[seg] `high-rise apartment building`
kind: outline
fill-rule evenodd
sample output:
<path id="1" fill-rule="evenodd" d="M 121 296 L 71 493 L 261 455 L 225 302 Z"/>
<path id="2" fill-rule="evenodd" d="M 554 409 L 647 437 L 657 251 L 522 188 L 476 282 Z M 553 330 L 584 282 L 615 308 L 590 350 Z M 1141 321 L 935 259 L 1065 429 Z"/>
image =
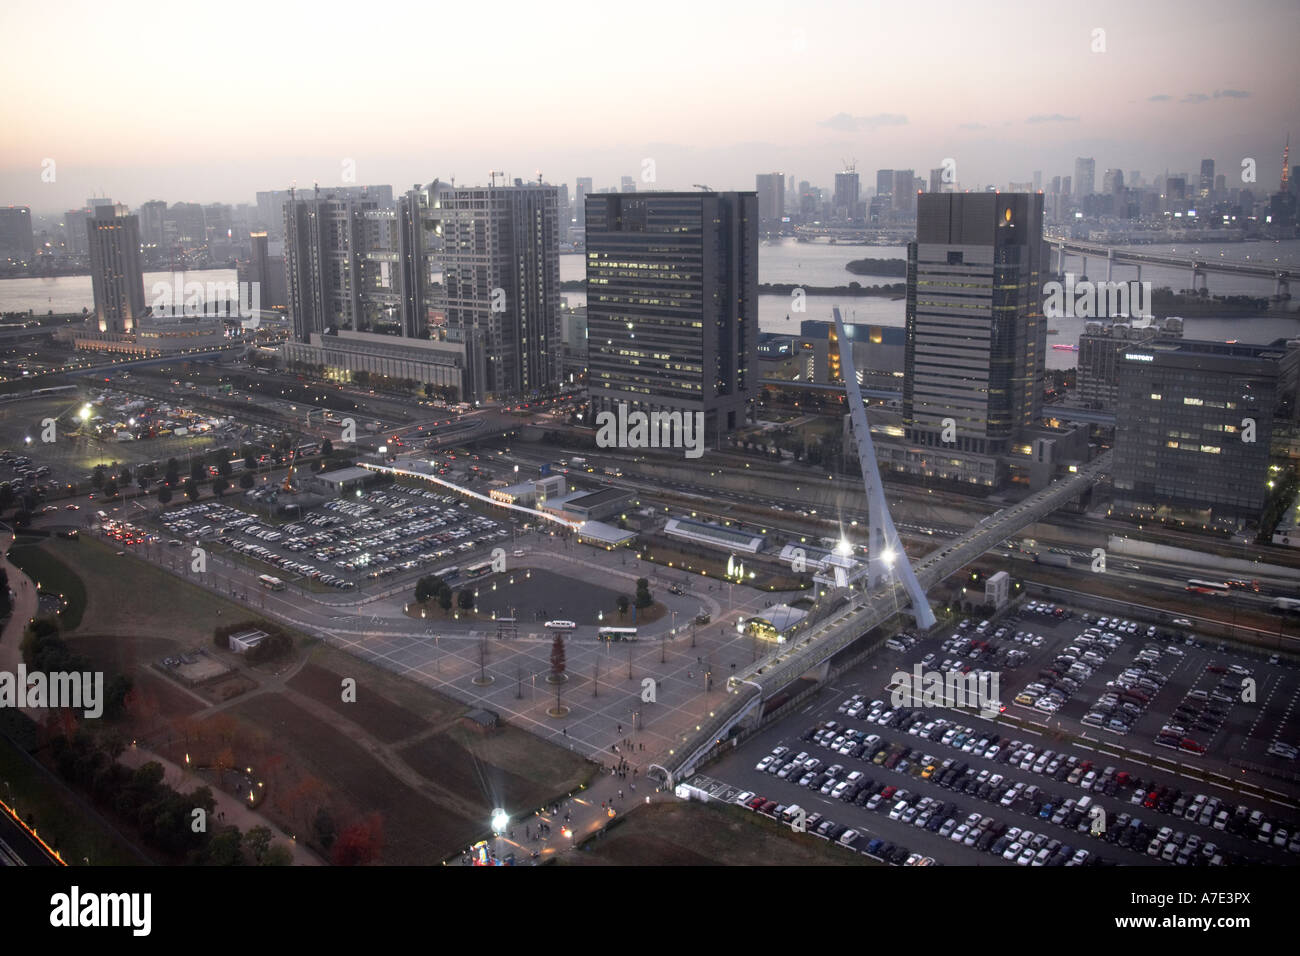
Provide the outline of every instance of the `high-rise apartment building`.
<path id="1" fill-rule="evenodd" d="M 528 395 L 561 384 L 561 350 L 558 203 L 559 190 L 552 185 L 513 185 L 446 189 L 433 198 L 429 215 L 441 228 L 442 247 L 438 257 L 443 267 L 443 291 L 436 304 L 445 313 L 448 336 L 459 341 L 480 342 L 483 367 L 474 374 L 477 392 L 498 396 Z"/>
<path id="2" fill-rule="evenodd" d="M 140 254 L 140 236 L 137 216 L 128 214 L 126 206 L 100 206 L 95 209 L 95 216 L 87 220 L 87 243 L 97 328 L 100 332 L 127 333 L 134 331 L 145 313 L 145 301 Z"/>
<path id="3" fill-rule="evenodd" d="M 1095 160 L 1091 158 L 1081 158 L 1076 158 L 1073 178 L 1074 196 L 1079 199 L 1095 194 Z"/>
<path id="4" fill-rule="evenodd" d="M 165 224 L 167 217 L 167 205 L 165 201 L 159 200 L 151 200 L 142 204 L 138 211 L 140 225 L 141 239 L 145 246 L 160 249 L 165 245 Z"/>
<path id="5" fill-rule="evenodd" d="M 621 176 L 621 193 L 631 193 L 636 192 L 637 187 L 635 178 L 630 176 Z"/>
<path id="6" fill-rule="evenodd" d="M 613 410 L 625 402 L 630 411 L 704 413 L 706 440 L 715 448 L 719 436 L 745 424 L 758 391 L 758 198 L 754 192 L 655 192 L 634 196 L 592 196 L 587 199 L 588 377 L 592 411 Z"/>
<path id="7" fill-rule="evenodd" d="M 860 197 L 860 183 L 859 174 L 851 169 L 842 172 L 836 173 L 834 179 L 834 191 L 832 201 L 832 212 L 833 218 L 841 220 L 849 220 L 855 217 Z"/>

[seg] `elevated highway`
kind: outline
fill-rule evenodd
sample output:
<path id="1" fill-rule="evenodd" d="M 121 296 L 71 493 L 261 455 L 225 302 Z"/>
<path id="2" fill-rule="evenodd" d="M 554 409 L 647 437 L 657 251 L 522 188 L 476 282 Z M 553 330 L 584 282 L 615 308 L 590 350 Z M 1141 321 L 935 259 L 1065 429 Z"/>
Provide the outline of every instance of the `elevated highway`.
<path id="1" fill-rule="evenodd" d="M 902 583 L 891 577 L 888 583 L 867 592 L 845 589 L 829 592 L 787 640 L 766 657 L 728 679 L 728 698 L 714 710 L 714 717 L 674 752 L 674 766 L 663 768 L 675 780 L 685 772 L 692 771 L 697 761 L 728 736 L 734 726 L 760 716 L 763 703 L 802 677 L 824 680 L 832 657 L 907 607 L 908 597 Z M 913 565 L 918 579 L 926 591 L 1009 537 L 1087 491 L 1092 485 L 1106 477 L 1112 453 L 1108 451 L 1077 471 L 1020 502 L 990 516 L 973 529 L 948 542 Z"/>

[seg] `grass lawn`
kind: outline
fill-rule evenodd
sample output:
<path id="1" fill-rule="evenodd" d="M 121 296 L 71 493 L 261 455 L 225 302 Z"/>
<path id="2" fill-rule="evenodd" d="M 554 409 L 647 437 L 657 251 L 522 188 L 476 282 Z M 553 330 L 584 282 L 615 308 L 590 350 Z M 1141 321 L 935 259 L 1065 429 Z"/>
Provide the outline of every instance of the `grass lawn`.
<path id="1" fill-rule="evenodd" d="M 220 597 L 153 566 L 129 553 L 119 556 L 116 549 L 92 537 L 78 539 L 51 539 L 37 548 L 71 568 L 83 583 L 85 596 L 85 618 L 98 634 L 169 638 L 187 647 L 197 642 L 209 645 L 215 627 L 248 616 L 248 608 Z M 16 552 L 11 551 L 11 558 L 19 564 Z M 65 629 L 74 630 L 70 622 Z"/>
<path id="2" fill-rule="evenodd" d="M 658 866 L 776 866 L 873 865 L 867 857 L 807 834 L 796 834 L 772 821 L 734 805 L 680 801 L 656 803 L 634 809 L 603 836 L 592 838 L 583 845 L 582 852 L 565 857 L 562 862 L 581 865 Z"/>
<path id="3" fill-rule="evenodd" d="M 93 865 L 142 865 L 141 859 L 110 830 L 88 815 L 63 786 L 43 770 L 36 767 L 5 740 L 0 740 L 0 779 L 9 785 L 0 794 L 0 798 L 15 808 L 25 820 L 29 813 L 34 817 L 37 833 L 72 866 L 83 866 L 87 857 Z"/>
<path id="4" fill-rule="evenodd" d="M 53 542 L 66 543 L 76 548 L 78 541 L 63 539 L 49 539 L 38 543 L 16 545 L 8 552 L 11 562 L 38 583 L 40 591 L 60 593 L 67 599 L 68 605 L 60 615 L 64 630 L 73 630 L 80 625 L 87 605 L 87 593 L 83 581 L 71 567 L 52 552 Z"/>

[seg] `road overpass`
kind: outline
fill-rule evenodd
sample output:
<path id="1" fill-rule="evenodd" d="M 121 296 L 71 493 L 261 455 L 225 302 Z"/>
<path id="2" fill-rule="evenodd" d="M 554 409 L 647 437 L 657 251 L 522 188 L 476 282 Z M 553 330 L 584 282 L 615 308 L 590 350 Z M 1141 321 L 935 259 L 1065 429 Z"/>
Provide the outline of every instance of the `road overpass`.
<path id="1" fill-rule="evenodd" d="M 1134 265 L 1140 282 L 1142 265 L 1148 265 L 1187 270 L 1191 273 L 1193 289 L 1206 287 L 1206 278 L 1209 272 L 1274 281 L 1274 298 L 1289 297 L 1289 280 L 1296 276 L 1296 269 L 1286 266 L 1210 257 L 1179 256 L 1163 253 L 1138 251 L 1078 240 L 1059 238 L 1046 238 L 1057 254 L 1057 273 L 1065 273 L 1066 255 L 1073 255 L 1082 259 L 1081 273 L 1086 277 L 1089 258 L 1106 260 L 1106 281 L 1112 281 L 1115 263 Z"/>
<path id="2" fill-rule="evenodd" d="M 909 600 L 902 582 L 892 578 L 889 584 L 867 592 L 846 589 L 829 592 L 809 616 L 770 655 L 728 679 L 728 697 L 714 712 L 714 717 L 675 751 L 672 766 L 659 768 L 674 780 L 693 771 L 696 764 L 743 722 L 758 719 L 764 703 L 801 678 L 810 677 L 821 682 L 829 675 L 829 659 L 905 608 Z M 1106 476 L 1112 453 L 1108 451 L 1085 466 L 1031 496 L 984 519 L 977 527 L 950 541 L 914 565 L 917 578 L 927 591 L 990 549 L 1080 495 Z"/>

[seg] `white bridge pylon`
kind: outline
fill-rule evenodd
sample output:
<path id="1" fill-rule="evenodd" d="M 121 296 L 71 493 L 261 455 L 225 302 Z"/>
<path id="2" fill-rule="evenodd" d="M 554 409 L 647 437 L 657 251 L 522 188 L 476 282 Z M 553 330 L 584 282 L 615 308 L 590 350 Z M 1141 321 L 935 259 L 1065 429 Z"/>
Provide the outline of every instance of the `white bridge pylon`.
<path id="1" fill-rule="evenodd" d="M 889 512 L 852 355 L 852 341 L 846 334 L 839 308 L 835 307 L 833 311 L 840 352 L 842 370 L 861 470 L 866 490 L 869 522 L 868 557 L 868 588 L 874 588 L 897 573 L 911 602 L 918 628 L 929 629 L 937 622 L 900 540 Z"/>

